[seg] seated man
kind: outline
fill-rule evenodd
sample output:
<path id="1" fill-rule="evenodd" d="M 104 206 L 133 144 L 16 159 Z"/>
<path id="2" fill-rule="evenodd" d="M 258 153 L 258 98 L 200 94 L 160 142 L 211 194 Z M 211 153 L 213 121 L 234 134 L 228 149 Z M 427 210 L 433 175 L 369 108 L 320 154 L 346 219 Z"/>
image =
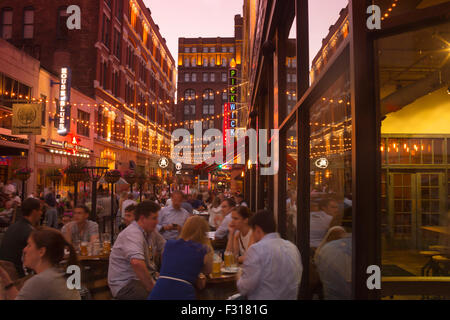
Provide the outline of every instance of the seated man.
<path id="1" fill-rule="evenodd" d="M 8 228 L 3 238 L 0 249 L 0 260 L 5 260 L 14 263 L 19 277 L 25 276 L 25 274 L 22 262 L 22 256 L 23 250 L 27 245 L 28 238 L 34 228 L 38 225 L 42 215 L 42 208 L 40 199 L 28 198 L 23 203 L 21 207 L 22 217 L 16 222 Z"/>
<path id="2" fill-rule="evenodd" d="M 336 224 L 332 223 L 335 217 L 337 217 L 339 213 L 339 209 L 337 201 L 330 199 L 323 199 L 319 204 L 320 211 L 315 212 L 311 212 L 310 221 L 310 248 L 316 249 L 320 244 L 327 232 L 329 228 Z"/>
<path id="3" fill-rule="evenodd" d="M 222 214 L 223 219 L 215 233 L 215 239 L 226 239 L 228 236 L 228 228 L 232 218 L 231 214 L 232 210 L 236 205 L 235 201 L 231 198 L 227 198 L 223 200 L 221 204 Z"/>
<path id="4" fill-rule="evenodd" d="M 171 198 L 172 200 L 172 204 L 161 209 L 159 221 L 157 228 L 161 234 L 166 240 L 177 239 L 182 228 L 185 222 L 191 215 L 185 209 L 180 206 L 183 200 L 183 193 L 180 191 L 174 191 Z"/>
<path id="5" fill-rule="evenodd" d="M 281 239 L 276 230 L 275 220 L 272 213 L 264 210 L 258 212 L 250 221 L 255 242 L 248 250 L 242 269 L 242 274 L 237 283 L 237 287 L 241 295 L 245 296 L 250 300 L 296 300 L 303 270 L 300 253 L 294 244 L 286 240 Z"/>
<path id="6" fill-rule="evenodd" d="M 114 245 L 109 259 L 108 284 L 114 298 L 124 300 L 145 300 L 148 296 L 154 285 L 157 276 L 155 262 L 156 258 L 162 251 L 166 241 L 155 231 L 158 220 L 158 214 L 160 210 L 160 206 L 153 202 L 149 201 L 143 201 L 137 205 L 135 212 L 135 220 L 124 230 L 119 235 Z"/>
<path id="7" fill-rule="evenodd" d="M 79 205 L 74 208 L 73 215 L 73 221 L 67 224 L 63 227 L 61 231 L 66 238 L 69 243 L 80 242 L 90 242 L 92 243 L 99 239 L 99 228 L 97 223 L 93 221 L 88 220 L 90 212 L 87 206 Z"/>
<path id="8" fill-rule="evenodd" d="M 137 206 L 135 204 L 131 204 L 125 208 L 125 212 L 124 216 L 122 220 L 124 225 L 123 229 L 127 227 L 134 221 L 135 221 L 135 211 Z"/>

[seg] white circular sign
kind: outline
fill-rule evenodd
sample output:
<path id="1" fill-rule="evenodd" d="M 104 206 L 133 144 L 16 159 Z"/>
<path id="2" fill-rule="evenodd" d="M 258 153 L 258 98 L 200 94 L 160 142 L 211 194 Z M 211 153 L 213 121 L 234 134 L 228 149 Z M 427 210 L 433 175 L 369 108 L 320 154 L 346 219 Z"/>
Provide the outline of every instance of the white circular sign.
<path id="1" fill-rule="evenodd" d="M 178 162 L 177 164 L 176 162 L 176 170 L 181 170 L 182 168 L 182 163 Z"/>
<path id="2" fill-rule="evenodd" d="M 317 167 L 322 169 L 326 169 L 329 165 L 329 162 L 327 158 L 320 158 L 315 161 L 316 168 Z"/>
<path id="3" fill-rule="evenodd" d="M 158 161 L 158 163 L 159 167 L 164 169 L 168 167 L 169 165 L 169 160 L 165 157 L 161 157 Z"/>

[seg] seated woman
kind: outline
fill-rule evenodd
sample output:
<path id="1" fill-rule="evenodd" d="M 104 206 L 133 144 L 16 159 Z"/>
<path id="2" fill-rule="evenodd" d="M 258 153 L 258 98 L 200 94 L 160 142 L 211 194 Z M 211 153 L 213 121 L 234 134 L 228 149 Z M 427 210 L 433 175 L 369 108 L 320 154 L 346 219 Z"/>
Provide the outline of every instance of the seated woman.
<path id="1" fill-rule="evenodd" d="M 223 219 L 223 217 L 221 213 L 221 205 L 220 207 L 221 202 L 219 197 L 215 197 L 211 204 L 208 208 L 209 218 L 209 224 L 212 228 L 216 229 L 219 226 Z"/>
<path id="2" fill-rule="evenodd" d="M 46 227 L 32 231 L 27 245 L 24 249 L 24 266 L 35 271 L 36 275 L 27 280 L 20 291 L 15 287 L 9 275 L 4 269 L 0 267 L 0 278 L 5 285 L 7 300 L 81 300 L 78 290 L 70 290 L 67 286 L 67 281 L 65 275 L 65 269 L 61 272 L 58 268 L 65 255 L 65 248 L 68 248 L 70 254 L 66 265 L 77 265 L 77 259 L 75 251 L 72 245 L 68 243 L 61 233 L 55 229 Z"/>
<path id="3" fill-rule="evenodd" d="M 248 207 L 243 206 L 239 206 L 232 209 L 231 214 L 232 219 L 229 225 L 229 229 L 228 240 L 226 251 L 232 252 L 235 257 L 238 257 L 238 263 L 244 263 L 245 255 L 248 249 L 254 242 L 252 235 L 252 230 L 249 224 L 249 219 L 251 218 L 252 214 Z"/>
<path id="4" fill-rule="evenodd" d="M 205 219 L 199 216 L 192 216 L 186 220 L 178 240 L 168 240 L 163 251 L 161 272 L 160 276 L 150 294 L 148 300 L 192 300 L 196 299 L 194 284 L 198 289 L 202 289 L 206 284 L 206 278 L 203 274 L 208 274 L 212 272 L 213 256 L 214 251 L 206 234 L 209 230 L 208 224 Z"/>

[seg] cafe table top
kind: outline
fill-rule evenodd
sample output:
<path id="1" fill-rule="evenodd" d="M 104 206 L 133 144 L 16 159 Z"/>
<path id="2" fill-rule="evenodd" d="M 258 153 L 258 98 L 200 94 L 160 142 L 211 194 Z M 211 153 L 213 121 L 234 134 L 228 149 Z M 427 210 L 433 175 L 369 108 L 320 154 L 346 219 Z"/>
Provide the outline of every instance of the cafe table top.
<path id="1" fill-rule="evenodd" d="M 92 261 L 105 260 L 109 260 L 109 254 L 103 254 L 99 255 L 89 256 L 84 256 L 78 255 L 78 260 L 81 261 Z"/>

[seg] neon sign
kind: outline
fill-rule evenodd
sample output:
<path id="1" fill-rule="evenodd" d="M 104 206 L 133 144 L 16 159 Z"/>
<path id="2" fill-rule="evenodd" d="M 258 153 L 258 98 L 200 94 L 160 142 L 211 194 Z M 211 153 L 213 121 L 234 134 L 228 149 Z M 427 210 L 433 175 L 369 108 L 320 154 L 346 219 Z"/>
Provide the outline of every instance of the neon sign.
<path id="1" fill-rule="evenodd" d="M 59 107 L 59 117 L 57 121 L 58 134 L 62 136 L 66 136 L 70 130 L 70 107 L 69 103 L 70 99 L 71 74 L 71 70 L 67 67 L 61 68 L 60 79 Z"/>

